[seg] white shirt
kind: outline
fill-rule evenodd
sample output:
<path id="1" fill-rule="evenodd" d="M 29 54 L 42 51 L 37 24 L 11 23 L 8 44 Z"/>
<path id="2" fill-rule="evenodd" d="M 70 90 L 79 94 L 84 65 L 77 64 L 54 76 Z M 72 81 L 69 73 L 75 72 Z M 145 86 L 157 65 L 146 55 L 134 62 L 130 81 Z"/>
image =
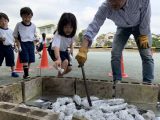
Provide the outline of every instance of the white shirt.
<path id="1" fill-rule="evenodd" d="M 44 41 L 42 37 L 39 41 L 39 43 L 44 43 L 42 44 L 47 43 L 47 42 L 46 38 Z"/>
<path id="2" fill-rule="evenodd" d="M 74 42 L 74 37 L 70 38 L 69 38 L 62 36 L 61 36 L 57 33 L 56 33 L 53 38 L 52 41 L 52 50 L 54 47 L 58 47 L 60 50 L 61 51 L 66 51 L 69 46 Z"/>
<path id="3" fill-rule="evenodd" d="M 6 45 L 14 45 L 14 41 L 13 32 L 12 30 L 8 28 L 9 29 L 4 29 L 0 28 L 0 38 L 5 38 L 5 40 L 3 44 Z"/>
<path id="4" fill-rule="evenodd" d="M 14 30 L 13 35 L 14 37 L 18 38 L 19 33 L 20 35 L 21 41 L 24 42 L 32 41 L 36 40 L 35 36 L 36 32 L 36 26 L 32 23 L 29 25 L 25 25 L 21 22 L 17 23 L 17 24 Z"/>

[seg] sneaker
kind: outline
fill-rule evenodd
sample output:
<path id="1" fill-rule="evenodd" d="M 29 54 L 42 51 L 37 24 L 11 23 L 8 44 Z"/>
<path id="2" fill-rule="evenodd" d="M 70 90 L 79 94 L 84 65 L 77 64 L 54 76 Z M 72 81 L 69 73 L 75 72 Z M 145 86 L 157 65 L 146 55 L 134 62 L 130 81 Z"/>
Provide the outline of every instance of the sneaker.
<path id="1" fill-rule="evenodd" d="M 19 77 L 19 76 L 16 72 L 12 72 L 11 75 L 11 77 Z"/>
<path id="2" fill-rule="evenodd" d="M 143 81 L 143 84 L 148 85 L 152 85 L 152 82 L 150 81 Z"/>
<path id="3" fill-rule="evenodd" d="M 118 84 L 121 83 L 121 80 L 116 80 L 117 85 Z"/>
<path id="4" fill-rule="evenodd" d="M 24 80 L 25 79 L 29 79 L 30 78 L 29 74 L 28 76 L 23 75 Z"/>
<path id="5" fill-rule="evenodd" d="M 121 80 L 114 80 L 113 83 L 119 84 L 120 82 L 121 84 Z"/>

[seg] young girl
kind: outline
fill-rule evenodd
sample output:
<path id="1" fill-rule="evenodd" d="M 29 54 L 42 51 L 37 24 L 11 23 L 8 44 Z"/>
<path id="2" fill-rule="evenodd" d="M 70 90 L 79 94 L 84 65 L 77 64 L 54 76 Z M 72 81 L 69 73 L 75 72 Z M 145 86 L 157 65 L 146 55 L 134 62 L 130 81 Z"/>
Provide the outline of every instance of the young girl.
<path id="1" fill-rule="evenodd" d="M 73 54 L 73 46 L 74 38 L 77 28 L 77 21 L 75 15 L 71 13 L 63 13 L 60 19 L 58 24 L 57 29 L 53 38 L 51 46 L 52 51 L 51 49 L 50 55 L 52 59 L 55 63 L 55 67 L 58 71 L 59 69 L 57 77 L 63 77 L 64 74 L 69 73 L 72 69 L 71 70 L 70 59 L 68 49 L 69 46 L 70 48 L 70 54 L 74 55 Z"/>
<path id="2" fill-rule="evenodd" d="M 43 46 L 45 42 L 46 44 L 46 34 L 44 33 L 42 33 L 42 39 L 40 39 L 40 40 L 36 45 L 36 54 L 40 55 L 39 56 L 39 60 L 41 57 L 41 53 L 39 53 L 43 50 Z"/>

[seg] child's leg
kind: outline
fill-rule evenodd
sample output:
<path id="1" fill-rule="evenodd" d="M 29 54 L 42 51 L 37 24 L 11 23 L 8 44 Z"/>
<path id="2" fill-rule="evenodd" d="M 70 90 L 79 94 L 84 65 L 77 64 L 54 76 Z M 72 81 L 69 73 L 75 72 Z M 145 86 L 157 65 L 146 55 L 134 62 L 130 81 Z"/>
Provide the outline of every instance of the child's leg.
<path id="1" fill-rule="evenodd" d="M 14 66 L 11 66 L 11 72 L 14 72 L 15 68 Z"/>
<path id="2" fill-rule="evenodd" d="M 68 60 L 66 59 L 62 62 L 61 67 L 63 70 L 64 68 L 64 72 L 62 73 L 58 72 L 57 78 L 58 77 L 63 77 L 63 76 L 67 69 L 68 65 Z"/>
<path id="3" fill-rule="evenodd" d="M 15 71 L 15 66 L 11 66 L 11 76 L 14 77 L 19 77 L 19 76 Z"/>
<path id="4" fill-rule="evenodd" d="M 39 59 L 41 58 L 41 53 L 39 52 L 38 51 Z"/>
<path id="5" fill-rule="evenodd" d="M 27 50 L 26 54 L 28 55 L 24 63 L 23 62 L 24 68 L 24 73 L 25 71 L 24 78 L 29 78 L 29 70 L 31 63 L 35 62 L 35 58 L 34 49 L 34 43 L 32 42 L 28 42 L 26 46 L 28 47 L 26 48 L 30 50 Z"/>
<path id="6" fill-rule="evenodd" d="M 13 46 L 4 46 L 4 48 L 5 48 L 3 52 L 5 53 L 5 56 L 6 66 L 11 67 L 11 77 L 19 77 L 19 75 L 14 71 L 15 69 L 14 68 L 15 64 L 14 59 L 14 53 L 12 47 Z"/>
<path id="7" fill-rule="evenodd" d="M 23 63 L 23 67 L 24 73 L 23 78 L 28 78 L 29 76 L 29 67 L 28 63 Z"/>
<path id="8" fill-rule="evenodd" d="M 72 70 L 71 66 L 68 66 L 66 70 L 63 74 L 66 74 L 72 71 Z"/>

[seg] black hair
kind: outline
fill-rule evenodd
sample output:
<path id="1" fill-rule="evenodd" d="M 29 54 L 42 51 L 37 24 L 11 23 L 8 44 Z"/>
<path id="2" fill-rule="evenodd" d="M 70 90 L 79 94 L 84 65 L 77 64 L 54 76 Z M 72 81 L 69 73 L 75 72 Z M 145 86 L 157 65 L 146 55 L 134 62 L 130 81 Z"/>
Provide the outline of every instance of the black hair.
<path id="1" fill-rule="evenodd" d="M 75 15 L 71 13 L 63 13 L 59 21 L 57 28 L 58 34 L 60 34 L 62 36 L 69 37 L 73 37 L 75 35 L 77 28 L 77 21 Z M 64 26 L 68 25 L 69 23 L 73 28 L 73 30 L 71 34 L 69 35 L 67 35 L 65 34 L 63 28 L 64 30 Z"/>
<path id="2" fill-rule="evenodd" d="M 4 19 L 8 20 L 9 23 L 9 20 L 8 16 L 4 13 L 0 12 L 0 19 L 4 18 Z"/>
<path id="3" fill-rule="evenodd" d="M 22 15 L 30 15 L 30 13 L 33 17 L 33 13 L 32 10 L 28 7 L 24 7 L 20 9 L 20 15 L 22 18 Z"/>
<path id="4" fill-rule="evenodd" d="M 46 37 L 46 33 L 42 33 L 42 35 L 43 41 Z"/>

